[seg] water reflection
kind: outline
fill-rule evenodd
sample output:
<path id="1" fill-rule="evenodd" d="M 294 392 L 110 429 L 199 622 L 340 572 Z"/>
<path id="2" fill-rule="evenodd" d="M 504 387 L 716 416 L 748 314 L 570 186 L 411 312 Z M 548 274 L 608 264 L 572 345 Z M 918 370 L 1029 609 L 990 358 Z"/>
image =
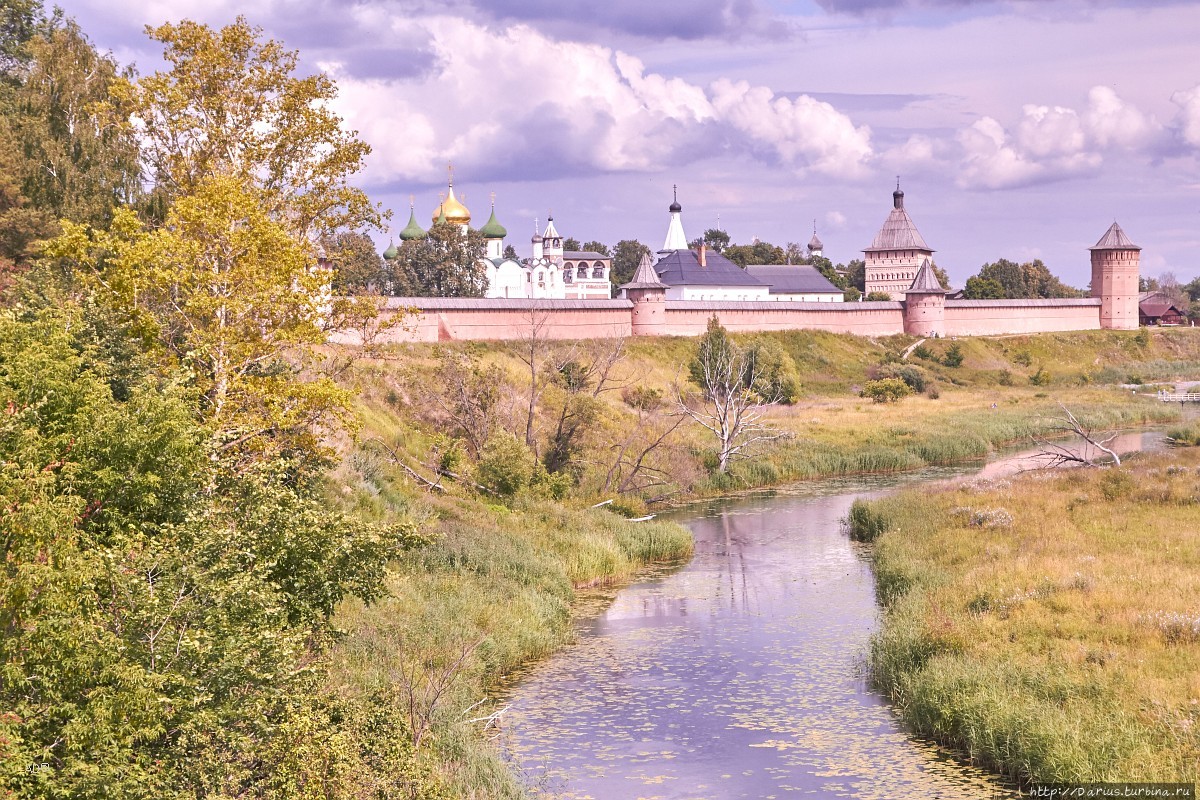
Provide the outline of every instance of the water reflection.
<path id="1" fill-rule="evenodd" d="M 684 569 L 623 588 L 602 613 L 580 622 L 578 641 L 535 669 L 513 692 L 513 707 L 507 718 L 506 746 L 535 791 L 561 798 L 771 798 L 787 792 L 817 797 L 898 798 L 989 798 L 1015 796 L 983 774 L 906 735 L 884 701 L 866 687 L 859 663 L 877 619 L 871 569 L 839 526 L 855 497 L 874 495 L 904 483 L 980 472 L 956 467 L 896 477 L 829 481 L 691 507 L 677 518 L 695 532 L 696 556 Z M 1021 454 L 988 467 L 989 475 L 1000 476 L 1029 466 Z M 1137 434 L 1121 445 L 1135 450 L 1150 443 Z"/>

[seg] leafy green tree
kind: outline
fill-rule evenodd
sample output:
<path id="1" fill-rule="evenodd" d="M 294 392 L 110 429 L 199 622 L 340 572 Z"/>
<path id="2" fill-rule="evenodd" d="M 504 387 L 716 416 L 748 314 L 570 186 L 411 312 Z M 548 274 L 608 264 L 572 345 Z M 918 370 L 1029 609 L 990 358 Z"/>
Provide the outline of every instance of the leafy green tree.
<path id="1" fill-rule="evenodd" d="M 730 237 L 728 233 L 719 229 L 711 228 L 704 231 L 702 238 L 702 242 L 708 247 L 720 253 L 730 244 Z"/>
<path id="2" fill-rule="evenodd" d="M 503 257 L 509 259 L 516 261 L 520 259 L 514 246 L 510 244 L 511 245 L 506 245 L 503 251 Z"/>
<path id="3" fill-rule="evenodd" d="M 138 140 L 133 130 L 125 123 L 131 110 L 127 103 L 115 101 L 111 93 L 118 82 L 129 79 L 130 71 L 122 72 L 112 58 L 98 52 L 73 20 L 61 20 L 26 45 L 31 58 L 25 81 L 17 93 L 18 112 L 8 118 L 22 153 L 21 189 L 32 205 L 54 217 L 102 227 L 108 225 L 115 207 L 137 202 L 142 195 Z"/>
<path id="4" fill-rule="evenodd" d="M 369 290 L 384 293 L 390 282 L 390 276 L 383 258 L 377 251 L 374 241 L 368 235 L 358 232 L 340 232 L 322 239 L 321 243 L 326 255 L 334 270 L 332 284 L 334 291 L 341 293 L 351 293 Z"/>
<path id="5" fill-rule="evenodd" d="M 758 337 L 752 341 L 746 349 L 745 359 L 746 381 L 757 395 L 765 401 L 791 405 L 798 399 L 801 384 L 799 374 L 794 361 L 782 344 L 770 337 Z"/>
<path id="6" fill-rule="evenodd" d="M 599 253 L 604 256 L 611 256 L 612 254 L 608 246 L 598 241 L 593 240 L 583 244 L 582 249 L 583 251 Z"/>
<path id="7" fill-rule="evenodd" d="M 1073 297 L 1080 296 L 1080 291 L 1064 284 L 1050 272 L 1041 260 L 1036 260 L 1019 264 L 1002 258 L 996 262 L 982 265 L 977 277 L 983 280 L 990 280 L 1002 287 L 1004 299 Z M 977 283 L 977 291 L 985 291 Z M 989 284 L 987 291 L 992 291 Z"/>
<path id="8" fill-rule="evenodd" d="M 810 259 L 810 265 L 817 269 L 823 276 L 837 287 L 844 290 L 850 287 L 846 277 L 838 272 L 831 260 L 820 256 L 815 256 Z"/>
<path id="9" fill-rule="evenodd" d="M 942 363 L 947 367 L 956 368 L 961 366 L 964 361 L 964 354 L 960 344 L 955 342 L 948 347 L 942 359 Z"/>
<path id="10" fill-rule="evenodd" d="M 850 286 L 844 290 L 843 298 L 845 302 L 858 302 L 862 297 L 862 293 L 857 288 Z"/>
<path id="11" fill-rule="evenodd" d="M 163 57 L 169 68 L 138 80 L 117 83 L 117 98 L 129 103 L 140 123 L 139 132 L 148 169 L 158 189 L 171 198 L 187 195 L 214 178 L 232 177 L 259 192 L 267 216 L 300 239 L 381 225 L 381 214 L 362 191 L 349 185 L 350 178 L 360 170 L 371 148 L 341 127 L 341 120 L 330 108 L 337 95 L 333 81 L 324 74 L 296 78 L 297 54 L 271 40 L 261 41 L 261 31 L 242 18 L 217 31 L 191 20 L 147 30 L 151 38 L 165 45 Z"/>
<path id="12" fill-rule="evenodd" d="M 563 247 L 564 251 L 579 251 L 583 249 L 578 239 L 572 238 L 566 238 L 563 242 Z"/>
<path id="13" fill-rule="evenodd" d="M 932 263 L 932 269 L 942 289 L 950 289 L 951 285 L 950 277 L 947 272 L 935 263 Z"/>
<path id="14" fill-rule="evenodd" d="M 75 312 L 54 310 L 0 320 L 0 508 L 0 631 L 0 781 L 30 797 L 291 795 L 281 781 L 333 780 L 349 798 L 357 765 L 327 704 L 313 658 L 332 633 L 327 620 L 335 603 L 351 593 L 370 601 L 381 592 L 384 565 L 411 537 L 410 530 L 363 527 L 327 510 L 312 478 L 285 461 L 265 463 L 233 480 L 205 452 L 206 431 L 195 423 L 181 381 L 152 379 L 138 384 L 125 403 L 113 397 L 96 353 L 70 332 L 81 329 Z M 30 763 L 51 765 L 38 775 L 17 774 Z"/>
<path id="15" fill-rule="evenodd" d="M 425 238 L 403 242 L 393 263 L 397 283 L 407 285 L 413 296 L 438 297 L 482 297 L 488 289 L 487 276 L 481 263 L 485 250 L 485 243 L 479 231 L 470 230 L 464 235 L 460 227 L 452 223 L 442 222 L 433 225 Z"/>
<path id="16" fill-rule="evenodd" d="M 732 245 L 725 247 L 722 253 L 726 258 L 744 268 L 749 265 L 776 264 L 784 264 L 786 256 L 785 251 L 781 247 L 765 242 L 760 241 L 750 245 Z"/>
<path id="17" fill-rule="evenodd" d="M 853 259 L 845 267 L 846 279 L 848 286 L 856 288 L 860 292 L 865 293 L 865 262 L 860 259 Z"/>
<path id="18" fill-rule="evenodd" d="M 998 280 L 991 278 L 983 278 L 979 276 L 971 276 L 966 282 L 963 295 L 964 299 L 1002 299 L 1007 296 L 1005 289 Z"/>
<path id="19" fill-rule="evenodd" d="M 866 294 L 864 301 L 869 302 L 889 301 L 892 299 L 890 294 L 886 292 L 877 291 L 873 291 Z"/>
<path id="20" fill-rule="evenodd" d="M 614 250 L 610 278 L 613 284 L 618 286 L 630 282 L 643 256 L 652 257 L 652 252 L 649 247 L 635 240 L 622 240 L 617 243 Z"/>
<path id="21" fill-rule="evenodd" d="M 6 0 L 0 7 L 0 74 L 5 82 L 11 86 L 22 82 L 22 72 L 27 66 L 30 58 L 26 46 L 31 39 L 46 28 L 43 5 L 40 0 Z"/>

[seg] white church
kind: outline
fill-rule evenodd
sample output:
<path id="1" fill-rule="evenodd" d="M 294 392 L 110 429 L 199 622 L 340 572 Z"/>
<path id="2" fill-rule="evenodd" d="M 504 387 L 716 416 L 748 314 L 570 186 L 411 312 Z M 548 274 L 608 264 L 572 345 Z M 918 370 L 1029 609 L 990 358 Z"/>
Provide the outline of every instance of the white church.
<path id="1" fill-rule="evenodd" d="M 531 257 L 521 260 L 504 257 L 507 229 L 497 221 L 493 199 L 490 218 L 480 230 L 486 245 L 484 257 L 479 261 L 488 281 L 487 298 L 606 299 L 611 297 L 611 257 L 594 251 L 563 251 L 563 238 L 556 229 L 552 215 L 548 217 L 545 230 L 539 231 L 535 220 Z M 455 196 L 452 177 L 448 185 L 448 192 L 432 215 L 432 223 L 448 222 L 460 227 L 465 237 L 471 222 L 470 210 Z M 399 235 L 402 241 L 424 238 L 427 232 L 416 222 L 415 212 L 410 208 L 410 221 Z M 393 244 L 382 255 L 389 260 L 397 257 L 398 252 Z"/>

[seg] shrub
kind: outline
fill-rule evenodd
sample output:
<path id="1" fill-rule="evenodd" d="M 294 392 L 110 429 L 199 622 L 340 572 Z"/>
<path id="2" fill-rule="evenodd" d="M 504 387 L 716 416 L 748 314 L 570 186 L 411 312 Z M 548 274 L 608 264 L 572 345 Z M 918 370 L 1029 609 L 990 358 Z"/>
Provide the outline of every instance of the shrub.
<path id="1" fill-rule="evenodd" d="M 905 396 L 912 394 L 912 390 L 907 383 L 898 378 L 886 378 L 867 382 L 862 389 L 861 395 L 878 403 L 893 402 Z"/>
<path id="2" fill-rule="evenodd" d="M 485 443 L 476 471 L 478 481 L 490 490 L 502 497 L 512 497 L 529 483 L 533 467 L 534 459 L 528 448 L 512 434 L 505 430 L 495 434 Z"/>
<path id="3" fill-rule="evenodd" d="M 957 343 L 952 343 L 948 348 L 942 360 L 943 364 L 948 367 L 957 368 L 963 364 L 964 358 L 961 346 Z"/>
<path id="4" fill-rule="evenodd" d="M 1014 386 L 1014 379 L 1012 373 L 1008 370 L 1002 370 L 999 375 L 998 380 L 999 385 L 1004 386 Z"/>
<path id="5" fill-rule="evenodd" d="M 929 347 L 924 344 L 920 344 L 913 351 L 913 355 L 923 360 L 928 360 L 937 361 L 938 359 Z"/>
<path id="6" fill-rule="evenodd" d="M 1029 367 L 1032 363 L 1032 355 L 1026 351 L 1018 351 L 1012 358 L 1013 362 L 1024 367 Z"/>
<path id="7" fill-rule="evenodd" d="M 940 398 L 940 393 L 936 385 L 930 383 L 927 393 L 928 399 L 936 400 Z"/>
<path id="8" fill-rule="evenodd" d="M 1051 381 L 1051 374 L 1043 367 L 1039 367 L 1035 374 L 1029 377 L 1031 384 L 1037 386 L 1047 386 Z"/>
<path id="9" fill-rule="evenodd" d="M 876 377 L 880 379 L 896 378 L 901 380 L 915 393 L 923 392 L 926 387 L 928 373 L 919 366 L 911 365 L 887 364 L 878 370 Z"/>
<path id="10" fill-rule="evenodd" d="M 893 298 L 887 292 L 872 291 L 866 295 L 865 300 L 866 302 L 889 301 Z"/>

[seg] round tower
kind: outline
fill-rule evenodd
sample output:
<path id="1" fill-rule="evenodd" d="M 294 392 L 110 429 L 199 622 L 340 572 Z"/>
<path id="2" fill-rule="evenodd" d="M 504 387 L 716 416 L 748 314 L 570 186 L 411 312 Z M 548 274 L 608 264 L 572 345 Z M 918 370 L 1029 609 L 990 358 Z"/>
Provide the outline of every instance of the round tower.
<path id="1" fill-rule="evenodd" d="M 904 299 L 904 329 L 907 334 L 925 337 L 945 337 L 945 300 L 946 290 L 942 288 L 933 270 L 931 259 L 925 259 L 912 283 L 906 291 Z"/>
<path id="2" fill-rule="evenodd" d="M 1097 244 L 1089 249 L 1091 258 L 1091 296 L 1101 300 L 1100 315 L 1100 327 L 1105 329 L 1128 330 L 1137 329 L 1139 324 L 1138 306 L 1140 267 L 1140 247 L 1132 243 L 1115 221 Z"/>
<path id="3" fill-rule="evenodd" d="M 621 286 L 622 295 L 633 303 L 631 322 L 631 335 L 662 335 L 664 330 L 666 305 L 666 293 L 667 285 L 663 283 L 651 263 L 649 255 L 643 254 L 641 261 L 630 282 Z"/>

